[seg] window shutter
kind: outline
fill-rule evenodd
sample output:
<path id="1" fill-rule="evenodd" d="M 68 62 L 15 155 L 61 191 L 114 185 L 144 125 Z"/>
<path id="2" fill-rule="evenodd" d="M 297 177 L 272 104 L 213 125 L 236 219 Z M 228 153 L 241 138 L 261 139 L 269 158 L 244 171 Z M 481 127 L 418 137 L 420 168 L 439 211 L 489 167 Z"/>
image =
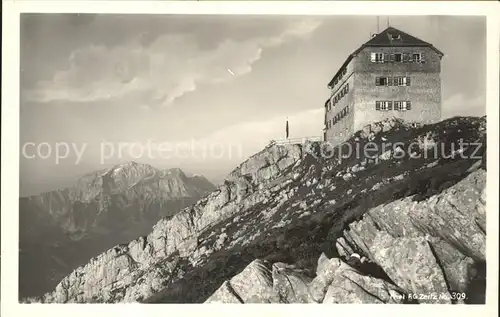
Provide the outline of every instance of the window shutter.
<path id="1" fill-rule="evenodd" d="M 383 61 L 385 63 L 389 62 L 390 56 L 391 55 L 387 54 L 382 53 Z"/>
<path id="2" fill-rule="evenodd" d="M 381 103 L 380 101 L 376 101 L 376 105 L 375 106 L 376 110 L 380 110 L 381 108 L 380 102 Z"/>
<path id="3" fill-rule="evenodd" d="M 407 53 L 404 53 L 403 56 L 403 62 L 408 62 L 408 60 L 409 58 Z"/>
<path id="4" fill-rule="evenodd" d="M 380 77 L 376 77 L 376 86 L 380 86 Z"/>
<path id="5" fill-rule="evenodd" d="M 372 51 L 371 56 L 371 62 L 376 62 L 376 53 L 373 53 Z"/>
<path id="6" fill-rule="evenodd" d="M 422 52 L 420 55 L 420 61 L 421 63 L 425 63 L 424 55 Z"/>
<path id="7" fill-rule="evenodd" d="M 387 82 L 388 80 L 388 86 L 392 86 L 393 84 L 393 77 L 388 77 Z"/>
<path id="8" fill-rule="evenodd" d="M 406 85 L 409 86 L 410 86 L 410 77 L 406 77 Z"/>
<path id="9" fill-rule="evenodd" d="M 392 53 L 390 55 L 390 61 L 393 62 L 395 61 L 395 55 L 396 54 Z"/>
<path id="10" fill-rule="evenodd" d="M 386 109 L 391 110 L 392 110 L 392 101 L 388 101 L 387 104 L 388 104 L 388 108 Z"/>
<path id="11" fill-rule="evenodd" d="M 410 101 L 406 101 L 406 108 L 407 110 L 411 110 L 411 102 Z"/>

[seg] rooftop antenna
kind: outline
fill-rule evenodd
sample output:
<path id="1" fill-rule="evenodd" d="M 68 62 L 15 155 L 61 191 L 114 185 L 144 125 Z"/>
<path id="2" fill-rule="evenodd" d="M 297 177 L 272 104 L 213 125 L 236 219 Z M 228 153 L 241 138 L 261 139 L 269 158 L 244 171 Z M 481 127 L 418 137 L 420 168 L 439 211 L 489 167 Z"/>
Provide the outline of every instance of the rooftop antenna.
<path id="1" fill-rule="evenodd" d="M 377 16 L 377 35 L 380 31 L 380 22 L 379 24 L 380 20 L 379 22 L 379 16 Z"/>
<path id="2" fill-rule="evenodd" d="M 391 27 L 390 26 L 390 19 L 391 18 L 387 17 L 387 28 Z"/>

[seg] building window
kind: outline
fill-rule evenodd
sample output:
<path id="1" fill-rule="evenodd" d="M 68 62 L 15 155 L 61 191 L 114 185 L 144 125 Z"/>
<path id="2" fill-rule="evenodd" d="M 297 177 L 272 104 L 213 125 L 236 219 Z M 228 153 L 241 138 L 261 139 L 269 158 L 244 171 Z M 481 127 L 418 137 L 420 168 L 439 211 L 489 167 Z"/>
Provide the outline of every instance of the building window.
<path id="1" fill-rule="evenodd" d="M 395 110 L 404 111 L 411 110 L 411 102 L 409 101 L 396 101 L 395 104 Z"/>
<path id="2" fill-rule="evenodd" d="M 390 34 L 390 38 L 393 40 L 400 40 L 401 38 L 400 34 Z"/>
<path id="3" fill-rule="evenodd" d="M 394 61 L 397 62 L 403 62 L 403 54 L 399 53 L 395 53 L 394 56 Z"/>
<path id="4" fill-rule="evenodd" d="M 419 53 L 413 53 L 412 56 L 412 61 L 418 63 L 422 62 L 421 61 L 421 54 Z"/>
<path id="5" fill-rule="evenodd" d="M 376 86 L 387 86 L 389 82 L 389 78 L 387 77 L 376 77 Z"/>
<path id="6" fill-rule="evenodd" d="M 385 111 L 392 110 L 392 101 L 376 101 L 376 102 L 375 106 L 376 110 Z"/>
<path id="7" fill-rule="evenodd" d="M 401 110 L 401 107 L 402 101 L 394 101 L 394 108 L 397 110 Z"/>
<path id="8" fill-rule="evenodd" d="M 380 63 L 384 61 L 384 53 L 376 53 L 372 52 L 371 55 L 371 62 L 373 62 Z"/>
<path id="9" fill-rule="evenodd" d="M 395 77 L 394 80 L 394 85 L 397 86 L 410 86 L 410 77 L 407 77 L 404 76 L 400 77 Z"/>

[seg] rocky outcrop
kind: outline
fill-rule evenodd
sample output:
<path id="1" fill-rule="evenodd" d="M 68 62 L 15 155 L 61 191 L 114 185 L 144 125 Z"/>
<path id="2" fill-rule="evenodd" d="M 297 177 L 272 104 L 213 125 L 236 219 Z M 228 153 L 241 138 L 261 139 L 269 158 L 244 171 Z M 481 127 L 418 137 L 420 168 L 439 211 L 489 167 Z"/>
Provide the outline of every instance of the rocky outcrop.
<path id="1" fill-rule="evenodd" d="M 319 259 L 315 278 L 310 283 L 295 270 L 282 263 L 276 263 L 271 266 L 265 262 L 256 260 L 232 279 L 225 282 L 205 303 L 249 303 L 244 299 L 250 297 L 260 303 L 399 303 L 414 300 L 421 303 L 447 303 L 466 300 L 470 279 L 479 277 L 472 276 L 470 271 L 475 263 L 485 262 L 486 236 L 476 221 L 483 216 L 486 171 L 480 170 L 469 175 L 463 180 L 440 194 L 420 202 L 411 201 L 411 197 L 378 206 L 368 211 L 360 221 L 351 223 L 336 243 L 340 256 L 347 258 L 356 251 L 364 255 L 371 263 L 366 262 L 354 268 L 337 258 L 328 259 L 323 253 Z M 373 265 L 380 267 L 387 275 L 386 279 L 373 277 Z M 227 292 L 227 285 L 233 285 L 233 292 Z"/>
<path id="2" fill-rule="evenodd" d="M 404 295 L 397 287 L 386 281 L 363 274 L 337 258 L 328 259 L 323 253 L 318 260 L 316 276 L 314 279 L 308 278 L 306 274 L 290 265 L 279 262 L 270 265 L 267 261 L 256 260 L 246 267 L 242 272 L 223 284 L 205 303 L 322 303 L 326 304 L 333 303 L 403 303 Z"/>
<path id="3" fill-rule="evenodd" d="M 361 221 L 351 223 L 337 242 L 340 254 L 353 249 L 363 254 L 379 265 L 396 284 L 408 293 L 423 297 L 427 296 L 432 297 L 428 301 L 435 301 L 434 294 L 441 297 L 436 301 L 447 303 L 452 301 L 455 292 L 466 294 L 470 279 L 478 276 L 471 276 L 471 271 L 474 265 L 480 265 L 486 261 L 486 233 L 481 223 L 485 223 L 484 205 L 485 201 L 486 171 L 478 170 L 469 175 L 463 180 L 439 194 L 419 202 L 413 201 L 410 197 L 373 208 L 366 213 Z"/>
<path id="4" fill-rule="evenodd" d="M 354 135 L 347 143 L 354 149 L 370 142 L 380 145 L 375 153 L 352 152 L 349 156 L 334 149 L 332 153 L 325 152 L 322 143 L 309 143 L 297 145 L 270 145 L 238 166 L 215 191 L 174 216 L 160 220 L 148 235 L 105 252 L 64 278 L 54 291 L 33 301 L 52 302 L 197 302 L 294 302 L 323 303 L 346 302 L 392 303 L 407 302 L 457 302 L 444 295 L 471 288 L 471 283 L 480 280 L 485 241 L 483 196 L 485 168 L 485 147 L 451 148 L 450 143 L 485 144 L 484 118 L 455 118 L 433 125 L 413 127 L 397 120 L 380 124 L 380 129 L 371 127 Z M 431 292 L 444 293 L 439 299 L 409 298 L 413 293 Z M 443 152 L 447 157 L 428 155 L 439 144 L 445 144 Z M 359 263 L 349 257 L 354 253 L 362 255 Z"/>

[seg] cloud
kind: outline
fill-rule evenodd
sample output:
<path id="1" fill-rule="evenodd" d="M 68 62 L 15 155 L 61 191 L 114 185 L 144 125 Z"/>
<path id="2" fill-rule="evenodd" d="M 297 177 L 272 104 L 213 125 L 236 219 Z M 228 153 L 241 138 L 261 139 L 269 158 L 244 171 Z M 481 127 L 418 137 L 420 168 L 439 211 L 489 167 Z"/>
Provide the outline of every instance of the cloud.
<path id="1" fill-rule="evenodd" d="M 100 162 L 104 159 L 107 163 L 117 163 L 123 161 L 136 160 L 160 166 L 167 164 L 171 166 L 189 166 L 200 165 L 205 168 L 228 166 L 239 164 L 250 156 L 260 151 L 273 140 L 285 139 L 285 123 L 287 118 L 283 116 L 277 116 L 263 121 L 251 121 L 226 127 L 200 138 L 184 139 L 162 139 L 134 140 L 123 141 L 128 145 L 110 142 L 97 146 L 86 152 L 86 161 Z M 288 117 L 290 128 L 290 138 L 320 137 L 322 132 L 324 108 L 316 109 L 298 112 Z"/>
<path id="2" fill-rule="evenodd" d="M 209 49 L 204 49 L 199 46 L 194 36 L 182 34 L 171 34 L 160 36 L 147 47 L 142 46 L 140 36 L 126 44 L 109 48 L 103 45 L 93 45 L 77 49 L 69 56 L 69 68 L 55 73 L 51 80 L 41 81 L 32 89 L 23 91 L 24 100 L 44 103 L 53 101 L 86 102 L 105 100 L 113 98 L 137 98 L 142 101 L 141 106 L 166 106 L 185 94 L 195 91 L 200 85 L 216 84 L 233 80 L 250 72 L 254 63 L 261 59 L 263 51 L 270 48 L 277 47 L 294 40 L 305 39 L 320 26 L 320 20 L 303 20 L 288 24 L 279 34 L 266 37 L 256 37 L 240 41 L 228 39 Z"/>
<path id="3" fill-rule="evenodd" d="M 168 144 L 169 149 L 179 146 L 188 150 L 182 154 L 190 153 L 192 154 L 180 157 L 173 156 L 169 159 L 172 166 L 190 163 L 195 163 L 201 159 L 208 164 L 214 163 L 213 161 L 221 159 L 210 155 L 200 155 L 201 152 L 216 148 L 223 151 L 224 159 L 238 163 L 250 156 L 261 150 L 273 140 L 285 139 L 285 123 L 287 118 L 283 116 L 278 116 L 262 121 L 251 121 L 241 124 L 237 124 L 223 128 L 208 135 L 202 138 L 194 139 L 186 139 L 174 141 L 157 140 L 147 145 L 152 149 L 155 157 L 157 157 L 157 152 L 163 144 Z M 316 109 L 298 112 L 288 117 L 290 128 L 290 138 L 320 137 L 322 132 L 323 124 L 324 108 Z"/>

